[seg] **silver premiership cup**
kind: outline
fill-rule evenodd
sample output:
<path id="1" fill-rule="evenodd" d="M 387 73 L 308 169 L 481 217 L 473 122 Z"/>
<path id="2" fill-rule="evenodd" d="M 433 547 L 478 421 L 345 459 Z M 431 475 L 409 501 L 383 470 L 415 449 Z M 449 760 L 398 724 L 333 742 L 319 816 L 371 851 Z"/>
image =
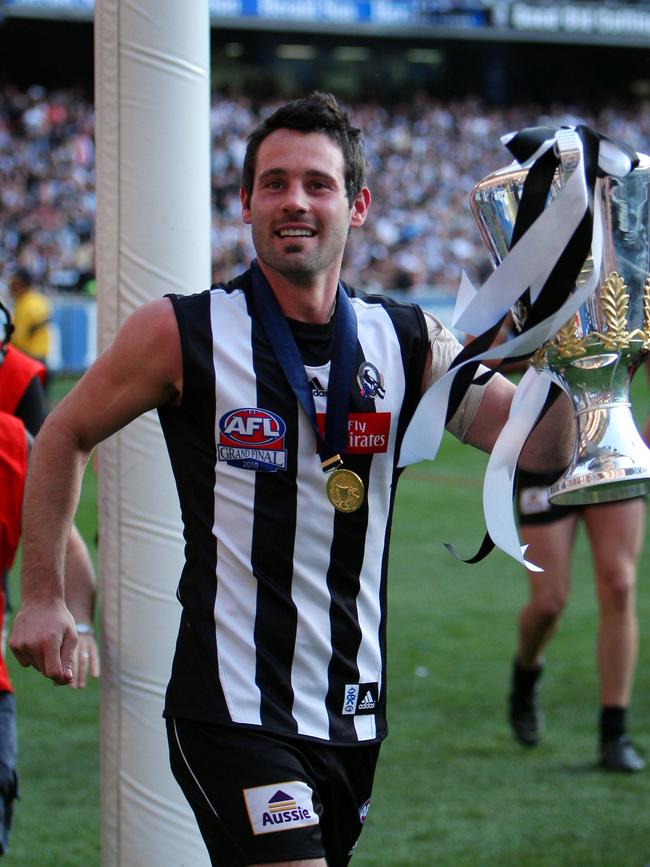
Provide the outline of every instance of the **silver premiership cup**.
<path id="1" fill-rule="evenodd" d="M 548 490 L 553 503 L 569 505 L 591 504 L 635 497 L 650 492 L 650 452 L 640 436 L 631 413 L 629 387 L 633 375 L 649 354 L 650 342 L 650 157 L 639 153 L 639 166 L 624 177 L 605 176 L 596 180 L 595 195 L 599 199 L 603 238 L 602 264 L 596 289 L 550 342 L 543 344 L 530 360 L 536 369 L 548 371 L 553 381 L 565 391 L 574 405 L 578 431 L 573 459 L 564 474 Z M 515 164 L 492 173 L 477 184 L 470 196 L 470 206 L 477 225 L 496 267 L 508 254 L 527 169 Z M 550 198 L 556 196 L 571 170 L 571 163 L 563 158 L 551 185 Z M 523 327 L 528 312 L 526 302 L 520 300 L 511 310 L 517 331 Z M 593 273 L 593 260 L 590 253 L 571 292 Z"/>

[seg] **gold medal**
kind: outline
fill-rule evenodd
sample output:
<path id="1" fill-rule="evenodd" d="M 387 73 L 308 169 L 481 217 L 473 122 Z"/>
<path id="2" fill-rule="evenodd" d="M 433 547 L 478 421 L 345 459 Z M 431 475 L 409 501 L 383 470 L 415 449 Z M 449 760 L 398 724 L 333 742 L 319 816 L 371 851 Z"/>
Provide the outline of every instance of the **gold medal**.
<path id="1" fill-rule="evenodd" d="M 331 472 L 326 484 L 326 489 L 329 500 L 338 511 L 346 513 L 354 512 L 362 505 L 364 497 L 364 485 L 362 480 L 356 473 L 344 468 L 338 468 Z"/>

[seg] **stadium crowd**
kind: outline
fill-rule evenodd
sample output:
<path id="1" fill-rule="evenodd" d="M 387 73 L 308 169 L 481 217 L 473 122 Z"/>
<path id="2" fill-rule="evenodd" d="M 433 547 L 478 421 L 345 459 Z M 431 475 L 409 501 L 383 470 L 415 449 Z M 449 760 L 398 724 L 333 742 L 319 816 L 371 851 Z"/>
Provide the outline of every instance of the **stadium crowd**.
<path id="1" fill-rule="evenodd" d="M 570 105 L 494 107 L 472 97 L 443 102 L 422 92 L 399 104 L 360 103 L 350 107 L 366 136 L 370 186 L 375 195 L 372 216 L 362 231 L 352 235 L 343 272 L 351 284 L 373 290 L 454 294 L 463 268 L 478 283 L 489 269 L 487 255 L 469 212 L 468 196 L 475 182 L 511 160 L 499 137 L 527 126 L 584 122 L 645 152 L 650 146 L 650 104 L 598 108 L 596 112 Z M 73 90 L 51 90 L 35 85 L 24 91 L 7 84 L 0 91 L 0 282 L 4 282 L 17 266 L 30 270 L 36 285 L 47 291 L 94 291 L 94 107 Z M 212 151 L 212 229 L 213 279 L 226 279 L 248 265 L 253 253 L 248 226 L 242 225 L 239 186 L 246 133 L 277 104 L 214 93 L 211 107 Z"/>

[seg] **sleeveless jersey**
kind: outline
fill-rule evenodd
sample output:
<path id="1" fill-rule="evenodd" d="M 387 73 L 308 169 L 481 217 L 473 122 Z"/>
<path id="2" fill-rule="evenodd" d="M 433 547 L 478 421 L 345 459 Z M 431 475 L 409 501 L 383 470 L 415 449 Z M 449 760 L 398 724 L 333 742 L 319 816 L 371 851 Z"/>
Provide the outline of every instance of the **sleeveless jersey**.
<path id="1" fill-rule="evenodd" d="M 347 289 L 358 322 L 355 374 L 350 400 L 345 466 L 360 475 L 366 490 L 362 507 L 351 513 L 337 512 L 328 500 L 313 429 L 286 380 L 254 310 L 249 272 L 231 283 L 193 296 L 170 296 L 178 323 L 183 360 L 183 398 L 180 407 L 164 406 L 159 413 L 179 494 L 184 528 L 186 561 L 177 593 L 183 609 L 164 715 L 246 726 L 342 744 L 383 739 L 386 733 L 386 578 L 389 536 L 398 470 L 396 463 L 403 434 L 418 402 L 428 346 L 427 327 L 420 308 Z M 306 368 L 320 424 L 326 410 L 329 363 Z"/>

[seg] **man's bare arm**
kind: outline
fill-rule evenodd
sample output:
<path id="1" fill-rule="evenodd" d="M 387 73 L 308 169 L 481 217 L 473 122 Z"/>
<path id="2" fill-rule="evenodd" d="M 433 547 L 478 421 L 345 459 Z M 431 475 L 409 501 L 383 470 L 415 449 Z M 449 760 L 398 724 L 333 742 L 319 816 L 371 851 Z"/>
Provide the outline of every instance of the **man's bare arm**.
<path id="1" fill-rule="evenodd" d="M 527 440 L 520 455 L 518 463 L 522 468 L 531 472 L 561 472 L 566 468 L 573 454 L 576 432 L 575 420 L 570 400 L 562 393 L 534 428 Z M 467 442 L 489 453 L 492 449 L 508 417 L 516 386 L 504 377 L 494 377 L 487 386 L 483 398 L 467 435 Z"/>
<path id="2" fill-rule="evenodd" d="M 129 317 L 108 349 L 100 356 L 75 387 L 48 417 L 35 441 L 30 458 L 23 512 L 23 556 L 21 578 L 22 604 L 14 622 L 9 646 L 23 666 L 32 665 L 57 683 L 70 683 L 73 677 L 72 659 L 77 639 L 73 618 L 65 603 L 64 570 L 66 548 L 79 496 L 84 469 L 93 447 L 146 411 L 179 399 L 182 386 L 182 366 L 179 334 L 170 301 L 163 299 L 145 305 Z"/>

